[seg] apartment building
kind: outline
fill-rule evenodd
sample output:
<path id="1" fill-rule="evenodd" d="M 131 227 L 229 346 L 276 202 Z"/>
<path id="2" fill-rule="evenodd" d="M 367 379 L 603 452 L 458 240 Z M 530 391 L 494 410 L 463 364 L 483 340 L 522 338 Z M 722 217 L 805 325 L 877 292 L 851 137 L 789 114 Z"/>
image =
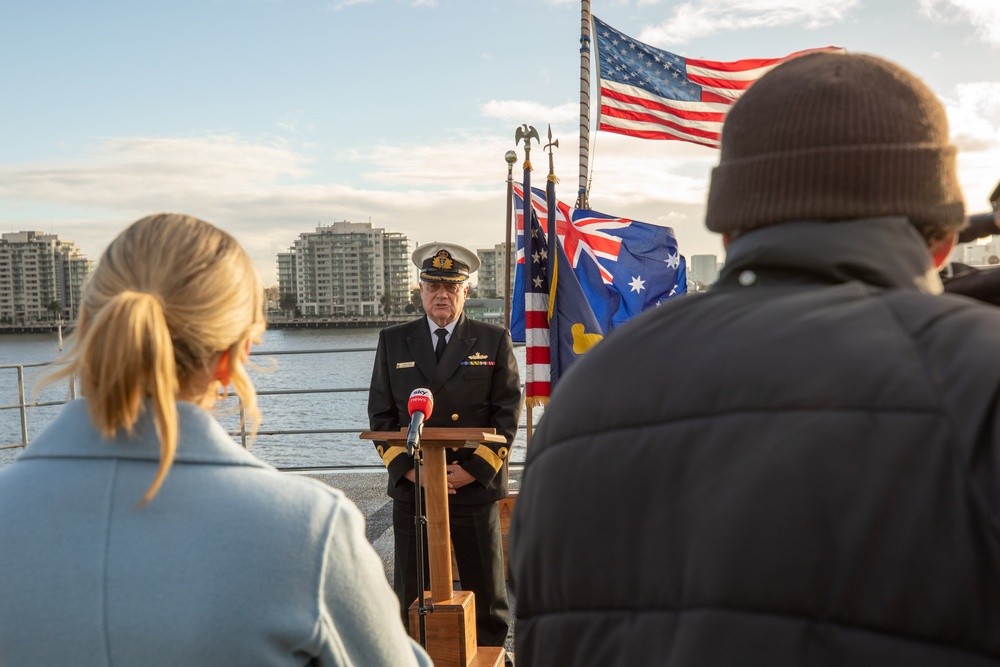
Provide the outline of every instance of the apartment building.
<path id="1" fill-rule="evenodd" d="M 700 291 L 706 289 L 718 280 L 721 268 L 716 255 L 692 255 L 690 261 L 688 278 L 689 288 L 690 291 Z"/>
<path id="2" fill-rule="evenodd" d="M 46 234 L 35 230 L 0 234 L 0 324 L 27 324 L 57 320 L 72 321 L 77 317 L 83 284 L 92 269 L 92 264 L 72 242 L 62 240 L 55 234 Z"/>
<path id="3" fill-rule="evenodd" d="M 498 243 L 493 248 L 485 249 L 477 249 L 477 254 L 481 262 L 481 266 L 476 274 L 478 282 L 477 287 L 477 293 L 482 298 L 504 298 L 504 263 L 506 256 L 506 243 Z M 510 284 L 513 285 L 516 262 L 516 252 L 512 251 L 510 258 Z"/>
<path id="4" fill-rule="evenodd" d="M 373 227 L 371 223 L 356 223 L 342 221 L 316 227 L 314 232 L 302 233 L 289 250 L 276 256 L 280 295 L 294 295 L 296 309 L 303 315 L 326 317 L 371 317 L 402 312 L 409 300 L 411 274 L 409 261 L 410 242 L 404 235 Z"/>

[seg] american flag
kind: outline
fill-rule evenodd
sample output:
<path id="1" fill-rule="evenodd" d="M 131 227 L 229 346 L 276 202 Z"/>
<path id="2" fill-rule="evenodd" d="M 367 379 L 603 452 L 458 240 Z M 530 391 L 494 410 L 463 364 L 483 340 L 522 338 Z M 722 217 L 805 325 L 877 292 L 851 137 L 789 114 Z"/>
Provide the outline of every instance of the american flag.
<path id="1" fill-rule="evenodd" d="M 518 260 L 527 279 L 523 279 L 524 307 L 523 338 L 525 345 L 525 362 L 526 368 L 525 397 L 530 405 L 538 405 L 545 402 L 551 394 L 549 309 L 548 246 L 545 235 L 535 213 L 531 211 L 530 222 L 527 226 L 530 237 L 530 257 L 524 257 L 525 245 L 521 245 Z M 518 218 L 523 221 L 523 215 Z"/>
<path id="2" fill-rule="evenodd" d="M 718 148 L 724 115 L 730 106 L 759 78 L 785 60 L 814 51 L 844 51 L 836 46 L 800 51 L 782 58 L 741 60 L 730 62 L 691 59 L 647 45 L 627 36 L 594 17 L 594 22 L 599 68 L 601 101 L 599 130 L 643 138 L 678 140 Z"/>

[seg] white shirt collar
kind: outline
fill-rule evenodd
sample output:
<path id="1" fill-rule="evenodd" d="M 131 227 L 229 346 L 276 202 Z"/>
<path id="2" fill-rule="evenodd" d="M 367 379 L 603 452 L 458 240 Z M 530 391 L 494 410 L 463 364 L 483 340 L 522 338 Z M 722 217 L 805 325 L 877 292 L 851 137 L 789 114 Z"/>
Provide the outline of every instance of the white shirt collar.
<path id="1" fill-rule="evenodd" d="M 426 317 L 431 335 L 432 344 L 436 346 L 437 338 L 435 333 L 438 328 L 442 328 L 439 325 L 432 321 L 430 317 Z M 457 318 L 444 327 L 448 332 L 445 338 L 448 343 L 457 324 Z"/>

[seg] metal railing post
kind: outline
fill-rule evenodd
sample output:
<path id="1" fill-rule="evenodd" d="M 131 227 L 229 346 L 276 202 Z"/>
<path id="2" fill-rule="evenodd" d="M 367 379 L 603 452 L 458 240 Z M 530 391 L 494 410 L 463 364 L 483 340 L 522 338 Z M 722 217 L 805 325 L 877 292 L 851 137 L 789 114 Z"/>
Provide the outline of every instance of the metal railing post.
<path id="1" fill-rule="evenodd" d="M 241 398 L 239 402 L 240 430 L 241 444 L 244 449 L 248 448 L 246 425 L 246 414 L 244 405 Z"/>
<path id="2" fill-rule="evenodd" d="M 19 365 L 16 370 L 18 382 L 18 398 L 20 418 L 21 434 L 22 445 L 26 447 L 28 443 L 27 420 L 24 373 L 24 367 Z"/>

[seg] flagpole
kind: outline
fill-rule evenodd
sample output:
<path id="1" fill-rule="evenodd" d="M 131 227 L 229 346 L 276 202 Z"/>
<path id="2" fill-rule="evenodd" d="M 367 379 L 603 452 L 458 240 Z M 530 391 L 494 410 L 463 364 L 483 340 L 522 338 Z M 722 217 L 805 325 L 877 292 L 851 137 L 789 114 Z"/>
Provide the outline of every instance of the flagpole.
<path id="1" fill-rule="evenodd" d="M 580 92 L 579 162 L 578 198 L 576 204 L 576 209 L 590 209 L 587 181 L 589 172 L 590 94 L 591 46 L 591 21 L 590 0 L 581 0 Z"/>
<path id="2" fill-rule="evenodd" d="M 524 220 L 522 237 L 525 262 L 525 269 L 522 274 L 525 282 L 525 299 L 529 293 L 528 285 L 531 279 L 529 268 L 532 254 L 532 236 L 530 232 L 532 204 L 531 179 L 532 166 L 530 161 L 531 139 L 539 141 L 537 130 L 531 126 L 524 124 L 515 131 L 515 146 L 524 140 L 525 155 L 522 187 L 523 193 Z M 528 396 L 528 384 L 533 380 L 530 365 L 531 360 L 526 358 L 527 374 L 525 392 L 525 404 L 527 408 L 527 437 L 529 442 L 531 435 L 532 411 L 533 397 Z M 525 339 L 526 347 L 531 344 L 530 335 L 526 322 Z"/>
<path id="3" fill-rule="evenodd" d="M 559 263 L 558 263 L 559 245 L 556 222 L 556 212 L 558 208 L 555 192 L 555 184 L 559 181 L 554 172 L 554 157 L 553 150 L 559 146 L 559 139 L 553 139 L 551 125 L 548 125 L 548 142 L 542 149 L 548 151 L 549 170 L 546 181 L 547 227 L 548 249 L 548 267 L 549 289 L 548 312 L 550 345 L 550 387 L 554 387 L 555 382 L 561 372 L 559 356 L 552 352 L 559 340 L 558 319 L 554 317 L 558 280 Z"/>
<path id="4" fill-rule="evenodd" d="M 531 218 L 532 196 L 531 192 L 530 175 L 532 168 L 530 161 L 531 139 L 540 140 L 534 127 L 524 124 L 515 131 L 515 146 L 523 139 L 525 144 L 525 156 L 522 186 L 523 192 L 523 248 L 525 261 L 523 274 L 526 286 L 530 279 L 530 258 L 532 254 L 531 245 L 532 235 L 529 230 Z M 531 443 L 533 416 L 532 412 L 533 404 L 527 395 L 527 386 L 526 384 L 525 397 L 525 404 L 527 411 L 526 443 Z M 526 327 L 525 343 L 529 345 L 527 326 Z M 525 299 L 529 291 L 525 288 Z"/>
<path id="5" fill-rule="evenodd" d="M 506 218 L 505 224 L 506 230 L 504 261 L 504 326 L 509 332 L 511 315 L 511 279 L 510 274 L 512 235 L 513 213 L 512 209 L 513 199 L 512 168 L 517 159 L 516 151 L 510 150 L 505 153 L 505 160 L 508 164 Z"/>

